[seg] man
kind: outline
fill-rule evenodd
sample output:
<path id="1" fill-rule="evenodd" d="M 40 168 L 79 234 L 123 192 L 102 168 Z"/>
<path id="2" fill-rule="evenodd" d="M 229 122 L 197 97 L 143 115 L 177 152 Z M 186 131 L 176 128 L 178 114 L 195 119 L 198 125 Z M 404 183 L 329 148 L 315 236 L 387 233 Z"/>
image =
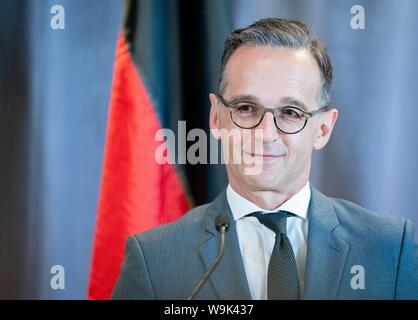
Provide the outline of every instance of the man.
<path id="1" fill-rule="evenodd" d="M 418 299 L 418 273 L 412 225 L 409 221 L 371 212 L 347 201 L 326 197 L 309 184 L 312 151 L 321 149 L 327 144 L 338 116 L 338 110 L 329 107 L 332 69 L 326 50 L 319 40 L 312 38 L 307 27 L 299 22 L 280 19 L 263 19 L 246 28 L 234 31 L 226 40 L 222 63 L 218 94 L 211 94 L 210 127 L 230 153 L 236 152 L 249 161 L 226 164 L 229 186 L 211 203 L 192 209 L 178 221 L 131 237 L 127 241 L 125 258 L 120 275 L 112 295 L 115 299 L 186 299 L 217 256 L 220 237 L 214 222 L 219 213 L 225 213 L 229 220 L 229 229 L 226 234 L 224 255 L 218 266 L 198 293 L 195 299 Z M 220 134 L 221 130 L 241 132 L 243 137 L 227 144 L 228 136 Z M 248 163 L 261 164 L 263 168 L 255 174 L 248 174 Z M 253 150 L 252 145 L 262 146 L 262 152 Z M 262 135 L 248 134 L 260 130 Z"/>

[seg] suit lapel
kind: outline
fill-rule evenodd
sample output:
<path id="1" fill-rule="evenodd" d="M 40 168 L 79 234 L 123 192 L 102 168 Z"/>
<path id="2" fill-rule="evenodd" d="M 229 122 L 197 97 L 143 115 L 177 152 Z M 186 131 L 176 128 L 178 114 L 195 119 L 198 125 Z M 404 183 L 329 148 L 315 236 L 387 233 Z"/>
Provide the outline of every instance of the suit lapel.
<path id="1" fill-rule="evenodd" d="M 219 246 L 220 236 L 214 225 L 215 218 L 219 213 L 224 212 L 228 217 L 230 222 L 230 226 L 225 238 L 225 248 L 224 255 L 218 266 L 209 278 L 209 280 L 215 291 L 218 298 L 223 300 L 228 299 L 251 299 L 251 295 L 249 289 L 239 245 L 236 228 L 236 224 L 233 218 L 232 213 L 227 202 L 225 190 L 209 205 L 206 212 L 205 227 L 206 231 L 200 247 L 200 254 L 207 270 L 211 266 L 217 255 Z"/>
<path id="2" fill-rule="evenodd" d="M 307 255 L 304 292 L 303 299 L 335 299 L 341 280 L 349 247 L 348 243 L 339 235 L 339 222 L 336 214 L 335 209 L 330 200 L 313 187 L 310 205 L 308 211 L 309 226 L 308 231 Z"/>

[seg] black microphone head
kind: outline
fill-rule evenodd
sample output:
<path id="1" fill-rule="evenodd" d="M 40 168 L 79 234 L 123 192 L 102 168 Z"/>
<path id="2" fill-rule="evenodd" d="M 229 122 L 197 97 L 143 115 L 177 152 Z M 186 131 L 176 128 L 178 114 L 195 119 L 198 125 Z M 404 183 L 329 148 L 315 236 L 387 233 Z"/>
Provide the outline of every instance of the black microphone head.
<path id="1" fill-rule="evenodd" d="M 215 219 L 215 226 L 218 232 L 220 231 L 222 226 L 226 229 L 225 230 L 226 232 L 229 228 L 229 220 L 228 216 L 225 213 L 221 213 L 217 215 Z"/>

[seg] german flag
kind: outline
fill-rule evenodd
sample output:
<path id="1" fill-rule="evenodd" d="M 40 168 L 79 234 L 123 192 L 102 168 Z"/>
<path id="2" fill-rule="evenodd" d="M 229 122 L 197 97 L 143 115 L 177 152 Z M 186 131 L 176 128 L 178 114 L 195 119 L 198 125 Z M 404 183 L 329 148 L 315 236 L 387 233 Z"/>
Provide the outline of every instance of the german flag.
<path id="1" fill-rule="evenodd" d="M 175 128 L 178 119 L 185 118 L 192 122 L 202 118 L 207 125 L 207 118 L 202 117 L 202 109 L 198 111 L 200 100 L 207 97 L 207 88 L 214 85 L 217 66 L 209 66 L 207 62 L 219 59 L 223 38 L 229 28 L 224 18 L 228 11 L 220 1 L 131 0 L 126 2 L 126 11 L 122 30 L 118 38 L 108 119 L 102 175 L 88 291 L 88 299 L 109 299 L 123 260 L 125 243 L 128 236 L 176 220 L 192 207 L 192 195 L 188 192 L 191 179 L 185 179 L 185 170 L 174 164 L 158 164 L 155 158 L 155 150 L 163 143 L 155 139 L 157 131 L 162 128 Z M 219 48 L 217 54 L 208 59 L 205 49 L 214 51 L 215 44 Z M 195 72 L 204 69 L 206 63 L 209 74 Z M 195 174 L 195 180 L 203 177 Z M 203 127 L 200 122 L 194 126 Z M 199 188 L 200 192 L 205 192 L 204 188 Z M 186 113 L 186 109 L 195 111 Z"/>

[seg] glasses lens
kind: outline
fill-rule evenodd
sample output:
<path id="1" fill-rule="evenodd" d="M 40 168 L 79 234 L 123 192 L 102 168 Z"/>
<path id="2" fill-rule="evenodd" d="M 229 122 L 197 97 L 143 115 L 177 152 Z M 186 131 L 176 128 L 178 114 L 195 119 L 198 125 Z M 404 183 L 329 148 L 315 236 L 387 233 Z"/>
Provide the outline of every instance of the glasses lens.
<path id="1" fill-rule="evenodd" d="M 280 128 L 279 129 L 287 133 L 294 133 L 300 131 L 304 127 L 306 120 L 303 112 L 296 108 L 290 107 L 285 107 L 277 110 L 275 116 L 276 125 Z"/>
<path id="2" fill-rule="evenodd" d="M 255 104 L 247 103 L 238 103 L 233 107 L 231 111 L 232 119 L 237 125 L 243 128 L 251 128 L 257 126 L 261 119 L 263 114 L 263 108 Z"/>

